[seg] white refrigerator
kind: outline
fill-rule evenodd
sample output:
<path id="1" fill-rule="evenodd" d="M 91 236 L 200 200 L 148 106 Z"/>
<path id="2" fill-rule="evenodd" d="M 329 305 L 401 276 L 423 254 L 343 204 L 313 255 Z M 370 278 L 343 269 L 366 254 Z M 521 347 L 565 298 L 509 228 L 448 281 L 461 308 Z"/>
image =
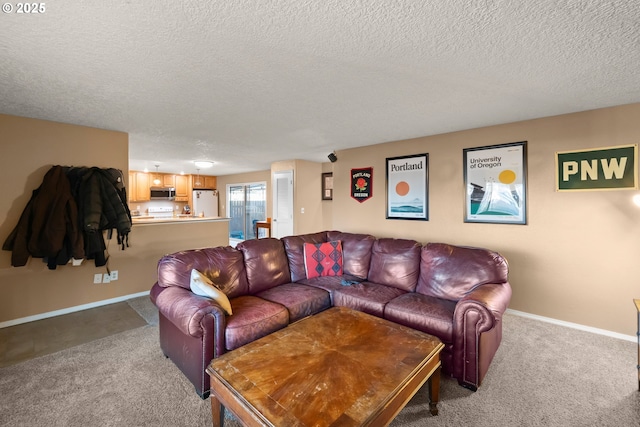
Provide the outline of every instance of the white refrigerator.
<path id="1" fill-rule="evenodd" d="M 193 190 L 192 199 L 192 214 L 197 217 L 218 217 L 218 194 L 217 190 Z"/>

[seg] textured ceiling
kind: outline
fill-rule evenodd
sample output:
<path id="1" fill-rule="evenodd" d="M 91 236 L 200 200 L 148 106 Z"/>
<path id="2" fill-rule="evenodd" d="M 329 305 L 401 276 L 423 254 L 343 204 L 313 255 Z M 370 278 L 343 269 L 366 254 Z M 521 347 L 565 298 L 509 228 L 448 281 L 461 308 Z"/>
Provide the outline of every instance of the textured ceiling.
<path id="1" fill-rule="evenodd" d="M 220 175 L 270 168 L 271 162 L 293 158 L 327 162 L 327 153 L 340 149 L 635 102 L 640 102 L 640 2 L 633 0 L 533 1 L 493 0 L 442 1 L 430 0 L 323 0 L 105 1 L 51 0 L 42 14 L 3 13 L 0 17 L 0 113 L 10 114 L 129 132 L 131 169 L 160 166 L 160 171 L 195 173 L 194 159 L 210 159 L 217 163 L 208 173 Z"/>

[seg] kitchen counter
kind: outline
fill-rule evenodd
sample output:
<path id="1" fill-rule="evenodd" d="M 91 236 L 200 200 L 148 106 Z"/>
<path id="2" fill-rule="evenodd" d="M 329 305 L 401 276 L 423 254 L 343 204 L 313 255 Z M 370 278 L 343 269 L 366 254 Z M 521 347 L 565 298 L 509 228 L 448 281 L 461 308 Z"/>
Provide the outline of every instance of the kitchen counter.
<path id="1" fill-rule="evenodd" d="M 150 216 L 136 216 L 132 217 L 132 225 L 153 224 L 162 224 L 189 223 L 212 222 L 228 222 L 231 218 L 223 217 L 203 217 L 185 216 L 181 215 L 176 217 L 158 218 Z"/>

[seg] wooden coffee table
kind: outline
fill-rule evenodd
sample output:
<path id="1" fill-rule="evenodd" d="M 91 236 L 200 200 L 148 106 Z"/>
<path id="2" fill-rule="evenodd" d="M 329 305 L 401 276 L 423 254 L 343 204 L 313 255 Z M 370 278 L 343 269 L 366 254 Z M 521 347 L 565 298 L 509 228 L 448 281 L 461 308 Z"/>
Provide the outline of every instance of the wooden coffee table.
<path id="1" fill-rule="evenodd" d="M 214 427 L 223 426 L 225 406 L 246 426 L 387 426 L 425 382 L 429 381 L 430 413 L 437 416 L 440 375 L 440 352 L 444 346 L 438 338 L 367 314 L 341 307 L 336 307 L 304 319 L 276 332 L 214 359 L 206 370 L 211 379 L 211 402 Z"/>

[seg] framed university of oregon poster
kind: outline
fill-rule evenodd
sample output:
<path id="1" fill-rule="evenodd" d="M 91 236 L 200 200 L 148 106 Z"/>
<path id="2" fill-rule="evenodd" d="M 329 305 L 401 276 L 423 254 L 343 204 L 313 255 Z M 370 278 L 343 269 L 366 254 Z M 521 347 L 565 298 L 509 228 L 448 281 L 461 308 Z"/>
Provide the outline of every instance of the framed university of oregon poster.
<path id="1" fill-rule="evenodd" d="M 464 209 L 464 222 L 516 224 L 526 224 L 526 141 L 515 143 L 464 149 L 463 153 L 465 198 Z"/>

